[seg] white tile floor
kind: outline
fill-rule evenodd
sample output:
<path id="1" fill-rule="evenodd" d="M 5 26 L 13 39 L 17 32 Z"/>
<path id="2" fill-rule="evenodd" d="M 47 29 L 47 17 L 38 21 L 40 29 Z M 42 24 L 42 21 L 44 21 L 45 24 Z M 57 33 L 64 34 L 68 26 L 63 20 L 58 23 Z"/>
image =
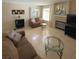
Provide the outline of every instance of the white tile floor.
<path id="1" fill-rule="evenodd" d="M 55 36 L 59 38 L 63 41 L 64 45 L 64 49 L 62 59 L 76 59 L 76 41 L 72 38 L 64 34 L 64 31 L 54 28 L 50 27 L 47 26 L 46 28 L 42 29 L 42 27 L 34 28 L 26 28 L 22 30 L 25 30 L 27 40 L 32 44 L 39 56 L 43 59 L 59 59 L 59 57 L 55 52 L 51 51 L 49 51 L 47 57 L 45 54 L 45 37 L 51 35 Z"/>

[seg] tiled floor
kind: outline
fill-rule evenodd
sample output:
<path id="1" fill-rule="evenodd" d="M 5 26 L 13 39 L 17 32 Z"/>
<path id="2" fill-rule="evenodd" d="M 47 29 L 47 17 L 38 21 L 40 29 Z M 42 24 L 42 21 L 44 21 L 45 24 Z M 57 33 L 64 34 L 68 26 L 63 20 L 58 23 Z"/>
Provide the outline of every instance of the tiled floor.
<path id="1" fill-rule="evenodd" d="M 55 52 L 51 51 L 49 51 L 47 57 L 45 54 L 45 38 L 50 35 L 55 36 L 59 38 L 63 41 L 64 45 L 64 48 L 63 55 L 62 59 L 76 59 L 76 41 L 72 38 L 64 34 L 64 31 L 54 28 L 46 26 L 48 27 L 44 28 L 40 27 L 36 28 L 29 28 L 29 27 L 22 30 L 25 30 L 27 40 L 32 44 L 39 56 L 43 59 L 59 59 L 59 57 Z"/>

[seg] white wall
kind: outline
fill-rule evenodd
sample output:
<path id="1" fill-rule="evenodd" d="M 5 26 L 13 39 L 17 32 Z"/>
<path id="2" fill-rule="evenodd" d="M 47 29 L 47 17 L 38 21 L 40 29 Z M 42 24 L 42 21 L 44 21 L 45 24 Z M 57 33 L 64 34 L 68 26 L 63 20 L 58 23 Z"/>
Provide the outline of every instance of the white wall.
<path id="1" fill-rule="evenodd" d="M 50 21 L 49 22 L 51 27 L 54 27 L 55 22 L 54 15 L 54 5 L 53 3 L 50 7 Z"/>
<path id="2" fill-rule="evenodd" d="M 3 2 L 2 5 L 2 28 L 3 32 L 6 32 L 15 28 L 15 19 L 18 17 L 16 15 L 12 15 L 11 11 L 15 9 L 22 10 L 20 9 L 25 10 L 25 14 L 20 16 L 22 17 L 20 18 L 24 18 L 25 22 L 25 26 L 27 22 L 26 22 L 29 18 L 29 8 L 26 4 L 16 3 L 7 3 Z"/>

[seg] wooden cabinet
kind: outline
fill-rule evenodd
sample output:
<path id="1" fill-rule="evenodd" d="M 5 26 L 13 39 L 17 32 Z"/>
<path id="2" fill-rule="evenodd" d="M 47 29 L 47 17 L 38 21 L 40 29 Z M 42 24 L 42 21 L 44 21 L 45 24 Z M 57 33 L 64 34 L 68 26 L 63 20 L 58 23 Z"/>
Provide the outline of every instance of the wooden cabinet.
<path id="1" fill-rule="evenodd" d="M 69 14 L 76 14 L 76 0 L 70 0 L 69 3 Z"/>

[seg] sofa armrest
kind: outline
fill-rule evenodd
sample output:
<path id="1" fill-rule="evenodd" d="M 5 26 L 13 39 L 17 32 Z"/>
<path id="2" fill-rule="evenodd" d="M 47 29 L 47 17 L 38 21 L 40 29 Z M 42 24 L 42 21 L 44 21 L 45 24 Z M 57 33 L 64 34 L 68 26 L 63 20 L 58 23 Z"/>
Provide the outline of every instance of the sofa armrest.
<path id="1" fill-rule="evenodd" d="M 2 59 L 19 59 L 18 52 L 12 41 L 6 37 L 4 37 L 2 43 Z"/>
<path id="2" fill-rule="evenodd" d="M 37 56 L 35 57 L 33 58 L 35 59 L 42 59 L 38 56 Z"/>

